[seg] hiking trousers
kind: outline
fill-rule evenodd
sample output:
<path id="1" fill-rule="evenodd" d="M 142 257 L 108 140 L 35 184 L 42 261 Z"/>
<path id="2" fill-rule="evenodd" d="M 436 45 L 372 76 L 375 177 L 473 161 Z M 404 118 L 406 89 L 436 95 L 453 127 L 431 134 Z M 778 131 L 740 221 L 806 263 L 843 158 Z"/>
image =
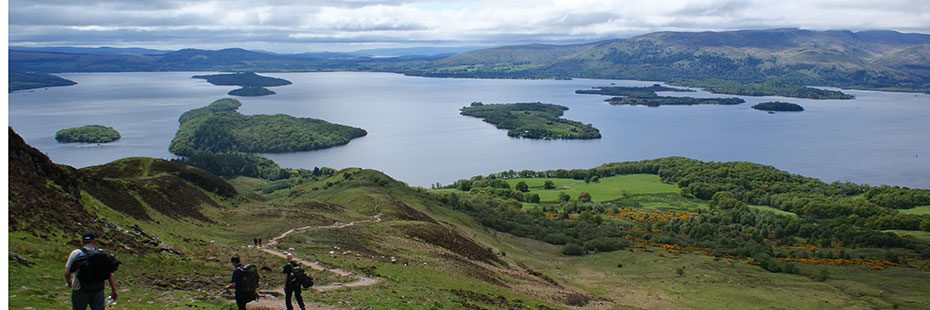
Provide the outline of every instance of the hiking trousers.
<path id="1" fill-rule="evenodd" d="M 71 302 L 72 304 L 72 310 L 86 310 L 89 306 L 91 310 L 105 310 L 105 299 L 103 290 L 96 292 L 88 292 L 81 290 L 72 290 Z"/>
<path id="2" fill-rule="evenodd" d="M 305 306 L 301 295 L 302 291 L 300 285 L 294 288 L 285 287 L 286 309 L 289 310 L 293 310 L 293 308 L 291 300 L 292 294 L 296 300 L 298 305 L 301 310 L 305 310 Z"/>
<path id="3" fill-rule="evenodd" d="M 246 308 L 246 304 L 252 301 L 254 299 L 253 298 L 252 294 L 246 292 L 242 292 L 236 291 L 234 295 L 238 310 L 245 310 Z"/>

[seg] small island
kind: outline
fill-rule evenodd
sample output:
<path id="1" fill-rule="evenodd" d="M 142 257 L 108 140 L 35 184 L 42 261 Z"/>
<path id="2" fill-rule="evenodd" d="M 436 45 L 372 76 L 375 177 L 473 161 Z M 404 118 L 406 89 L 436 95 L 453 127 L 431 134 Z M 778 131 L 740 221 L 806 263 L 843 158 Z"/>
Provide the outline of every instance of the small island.
<path id="1" fill-rule="evenodd" d="M 590 124 L 584 124 L 580 122 L 561 118 L 563 112 L 569 108 L 559 105 L 539 103 L 485 104 L 478 102 L 473 102 L 470 106 L 461 108 L 462 115 L 480 118 L 500 129 L 508 129 L 507 135 L 511 137 L 538 139 L 596 139 L 601 138 L 600 132 Z"/>
<path id="2" fill-rule="evenodd" d="M 839 100 L 845 100 L 854 99 L 854 96 L 838 91 L 828 90 L 802 86 L 791 82 L 774 80 L 756 83 L 741 83 L 736 81 L 722 80 L 698 80 L 696 81 L 683 81 L 674 83 L 688 86 L 699 87 L 713 93 L 752 96 L 778 96 L 822 100 L 826 99 Z"/>
<path id="3" fill-rule="evenodd" d="M 741 104 L 745 102 L 743 99 L 734 97 L 726 98 L 704 98 L 682 97 L 655 97 L 614 97 L 604 100 L 612 105 L 643 105 L 651 107 L 656 107 L 664 105 L 734 105 Z"/>
<path id="4" fill-rule="evenodd" d="M 236 110 L 242 105 L 238 100 L 228 98 L 218 100 L 205 107 L 188 111 L 179 118 L 180 126 L 169 148 L 172 153 L 183 156 L 190 156 L 198 152 L 213 152 L 279 153 L 317 150 L 347 144 L 353 139 L 367 135 L 366 131 L 362 129 L 328 122 L 322 120 L 309 118 L 299 118 L 283 114 L 271 115 L 243 115 Z"/>
<path id="5" fill-rule="evenodd" d="M 52 87 L 67 86 L 76 85 L 76 82 L 53 75 L 44 73 L 26 72 L 14 72 L 10 71 L 8 76 L 9 78 L 9 92 L 32 89 Z"/>
<path id="6" fill-rule="evenodd" d="M 753 109 L 772 112 L 798 112 L 805 111 L 803 107 L 797 104 L 785 102 L 764 102 L 752 106 Z"/>
<path id="7" fill-rule="evenodd" d="M 655 97 L 657 96 L 656 92 L 666 91 L 671 92 L 694 92 L 693 90 L 681 88 L 675 88 L 662 86 L 658 84 L 653 84 L 652 86 L 644 87 L 629 87 L 619 86 L 599 87 L 595 87 L 591 89 L 583 90 L 576 90 L 575 94 L 594 94 L 612 96 L 650 97 Z"/>
<path id="8" fill-rule="evenodd" d="M 84 126 L 59 130 L 56 134 L 55 139 L 61 143 L 107 143 L 116 141 L 121 138 L 121 134 L 113 128 L 100 125 L 87 125 Z"/>
<path id="9" fill-rule="evenodd" d="M 277 86 L 290 85 L 290 81 L 284 79 L 259 75 L 253 72 L 242 72 L 238 73 L 221 74 L 205 75 L 196 75 L 191 78 L 203 79 L 214 85 L 227 86 L 241 86 L 241 88 L 228 92 L 229 95 L 240 96 L 262 96 L 275 94 L 275 92 L 264 87 L 273 87 Z"/>
<path id="10" fill-rule="evenodd" d="M 270 87 L 288 85 L 292 83 L 285 79 L 258 75 L 253 72 L 239 72 L 235 73 L 206 75 L 196 75 L 191 78 L 203 79 L 214 85 L 227 86 L 231 85 L 238 86 L 251 86 Z"/>
<path id="11" fill-rule="evenodd" d="M 733 97 L 729 98 L 704 98 L 682 97 L 671 97 L 659 96 L 656 92 L 661 91 L 684 92 L 693 92 L 693 90 L 667 87 L 657 84 L 647 87 L 622 87 L 618 86 L 600 87 L 596 87 L 586 90 L 578 90 L 574 93 L 581 94 L 593 94 L 615 96 L 604 101 L 612 105 L 643 105 L 651 107 L 657 107 L 663 105 L 732 105 L 744 103 L 743 99 Z"/>
<path id="12" fill-rule="evenodd" d="M 228 92 L 229 95 L 250 97 L 270 95 L 275 94 L 275 92 L 263 87 L 257 86 L 248 86 L 233 90 Z"/>

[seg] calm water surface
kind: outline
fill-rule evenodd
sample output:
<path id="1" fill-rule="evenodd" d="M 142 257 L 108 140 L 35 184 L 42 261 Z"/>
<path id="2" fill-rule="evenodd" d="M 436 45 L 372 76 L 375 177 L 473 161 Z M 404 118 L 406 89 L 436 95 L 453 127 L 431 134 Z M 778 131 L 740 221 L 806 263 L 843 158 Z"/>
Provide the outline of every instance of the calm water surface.
<path id="1" fill-rule="evenodd" d="M 685 156 L 702 160 L 758 162 L 827 181 L 843 180 L 873 184 L 886 184 L 930 188 L 930 95 L 849 90 L 856 100 L 810 100 L 774 97 L 743 97 L 748 103 L 734 106 L 611 106 L 603 102 L 604 96 L 573 94 L 576 89 L 610 85 L 645 86 L 652 82 L 575 79 L 570 81 L 540 80 L 490 80 L 425 78 L 383 73 L 275 73 L 271 75 L 291 80 L 293 85 L 272 88 L 279 94 L 256 98 L 240 97 L 242 114 L 283 114 L 316 118 L 366 129 L 370 134 L 340 147 L 317 151 L 266 155 L 285 167 L 311 168 L 316 166 L 374 168 L 413 185 L 446 184 L 456 179 L 505 170 L 575 168 L 588 168 L 609 162 L 647 159 L 668 156 Z M 79 85 L 9 94 L 10 125 L 31 144 L 49 155 L 54 161 L 80 167 L 101 164 L 124 157 L 139 156 L 174 158 L 167 148 L 178 126 L 177 118 L 186 111 L 224 97 L 233 87 L 211 85 L 202 80 L 191 79 L 192 72 L 162 73 L 90 73 L 60 74 Z M 592 124 L 601 130 L 603 139 L 583 141 L 545 141 L 509 138 L 505 132 L 474 118 L 459 115 L 457 110 L 473 101 L 492 103 L 540 101 L 568 106 L 564 117 Z M 124 137 L 112 144 L 59 144 L 53 139 L 57 129 L 97 123 L 117 128 Z M 806 112 L 769 114 L 749 108 L 754 103 L 776 100 L 791 101 L 805 106 Z M 699 92 L 666 95 L 711 97 L 726 96 Z"/>

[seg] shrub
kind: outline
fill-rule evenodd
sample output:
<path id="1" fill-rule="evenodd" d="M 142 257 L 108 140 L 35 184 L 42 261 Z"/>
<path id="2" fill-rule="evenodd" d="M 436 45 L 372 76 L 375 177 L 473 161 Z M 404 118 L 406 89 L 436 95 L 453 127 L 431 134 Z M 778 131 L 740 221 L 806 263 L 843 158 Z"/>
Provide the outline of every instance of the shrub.
<path id="1" fill-rule="evenodd" d="M 527 183 L 523 181 L 520 181 L 515 185 L 515 189 L 521 192 L 528 192 L 529 190 Z"/>
<path id="2" fill-rule="evenodd" d="M 261 178 L 271 180 L 278 180 L 290 177 L 290 173 L 286 170 L 281 168 L 275 163 L 269 159 L 252 154 L 237 152 L 225 152 L 221 153 L 203 152 L 195 152 L 188 157 L 176 160 L 184 164 L 200 168 L 222 177 L 232 177 L 241 176 Z"/>
<path id="3" fill-rule="evenodd" d="M 554 234 L 549 234 L 544 237 L 543 236 L 543 241 L 552 244 L 560 245 L 564 245 L 572 241 L 572 239 L 564 234 L 562 233 L 552 233 Z"/>
<path id="4" fill-rule="evenodd" d="M 578 293 L 573 293 L 566 296 L 565 301 L 566 304 L 572 306 L 579 307 L 587 305 L 590 301 L 589 297 L 585 295 Z"/>
<path id="5" fill-rule="evenodd" d="M 553 181 L 549 180 L 546 180 L 544 183 L 544 189 L 555 189 L 555 185 Z"/>
<path id="6" fill-rule="evenodd" d="M 574 256 L 580 256 L 585 254 L 585 250 L 582 246 L 575 243 L 570 243 L 565 245 L 562 249 L 562 253 L 565 255 Z"/>
<path id="7" fill-rule="evenodd" d="M 826 268 L 821 268 L 814 274 L 811 277 L 814 281 L 821 282 L 828 280 L 830 276 L 830 271 Z"/>
<path id="8" fill-rule="evenodd" d="M 584 247 L 585 251 L 589 251 L 608 252 L 625 249 L 631 245 L 631 242 L 627 240 L 614 237 L 599 237 L 585 242 Z"/>

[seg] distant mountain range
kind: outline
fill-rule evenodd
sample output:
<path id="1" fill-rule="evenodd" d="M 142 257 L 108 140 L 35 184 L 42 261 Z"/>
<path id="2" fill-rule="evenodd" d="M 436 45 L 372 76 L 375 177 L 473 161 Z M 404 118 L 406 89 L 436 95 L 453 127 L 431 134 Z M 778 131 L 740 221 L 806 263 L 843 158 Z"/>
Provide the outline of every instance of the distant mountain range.
<path id="1" fill-rule="evenodd" d="M 285 54 L 262 50 L 248 50 L 255 52 L 276 55 L 288 55 L 300 58 L 346 58 L 369 57 L 396 57 L 450 55 L 486 48 L 479 46 L 457 46 L 455 47 L 419 47 L 364 49 L 347 52 L 330 52 L 326 51 Z M 10 50 L 37 52 L 66 53 L 75 54 L 118 55 L 160 55 L 176 51 L 174 50 L 162 50 L 131 47 L 127 48 L 109 47 L 84 47 L 62 46 L 32 47 L 20 46 L 11 46 Z"/>
<path id="2" fill-rule="evenodd" d="M 776 78 L 807 85 L 876 88 L 928 89 L 930 82 L 930 35 L 900 33 L 892 31 L 813 31 L 792 29 L 719 32 L 659 32 L 623 39 L 568 46 L 548 45 L 529 45 L 500 47 L 458 54 L 435 62 L 426 75 L 488 77 L 574 77 L 639 79 L 664 81 L 718 79 L 755 82 Z"/>
<path id="3" fill-rule="evenodd" d="M 81 47 L 61 46 L 39 47 L 29 47 L 15 46 L 9 48 L 12 50 L 24 51 L 43 52 L 86 54 L 117 55 L 157 55 L 170 52 L 170 50 L 161 50 L 130 47 L 131 48 L 103 47 Z"/>
<path id="4" fill-rule="evenodd" d="M 183 71 L 200 70 L 231 71 L 382 71 L 424 76 L 488 78 L 568 78 L 577 77 L 650 80 L 698 84 L 702 81 L 717 80 L 745 83 L 760 83 L 775 80 L 793 84 L 910 91 L 930 91 L 930 35 L 903 33 L 892 31 L 816 31 L 793 29 L 774 29 L 719 32 L 657 32 L 629 38 L 570 45 L 551 45 L 537 44 L 499 47 L 467 51 L 452 55 L 409 56 L 415 52 L 427 53 L 432 49 L 410 50 L 373 50 L 345 53 L 276 54 L 238 49 L 207 50 L 189 49 L 163 53 L 107 53 L 85 54 L 57 51 L 26 51 L 13 48 L 10 52 L 10 70 L 44 72 Z M 371 57 L 392 52 L 409 55 L 402 57 Z"/>
<path id="5" fill-rule="evenodd" d="M 377 57 L 388 57 L 411 56 L 423 56 L 450 55 L 482 49 L 488 47 L 472 46 L 462 46 L 458 47 L 420 47 L 398 48 L 363 49 L 349 53 L 355 55 Z"/>

